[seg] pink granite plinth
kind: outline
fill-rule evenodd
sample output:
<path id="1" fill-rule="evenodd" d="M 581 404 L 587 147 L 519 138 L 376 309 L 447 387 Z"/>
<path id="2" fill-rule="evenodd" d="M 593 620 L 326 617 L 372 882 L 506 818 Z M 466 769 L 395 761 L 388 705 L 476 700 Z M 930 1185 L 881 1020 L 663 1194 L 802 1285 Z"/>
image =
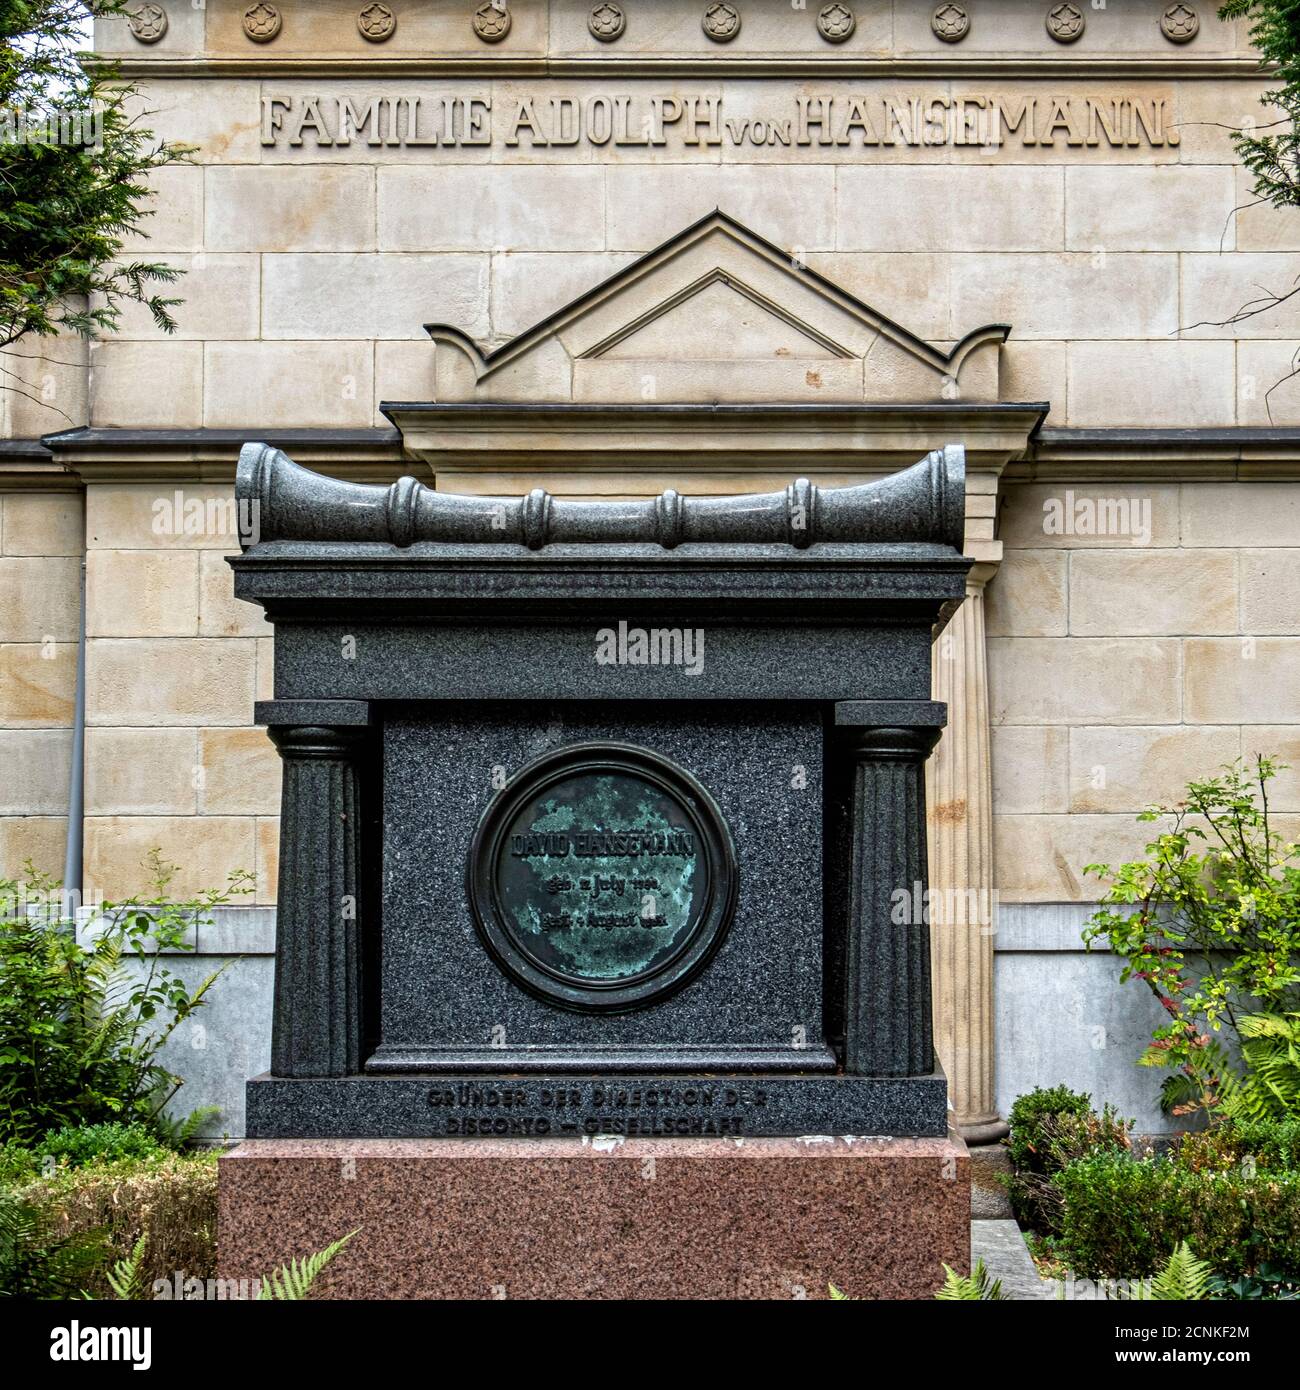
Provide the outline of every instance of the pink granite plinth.
<path id="1" fill-rule="evenodd" d="M 970 1175 L 966 1145 L 954 1134 L 947 1139 L 716 1139 L 249 1140 L 220 1159 L 218 1254 L 222 1278 L 252 1278 L 320 1248 L 357 1226 L 362 1229 L 317 1284 L 315 1297 L 445 1299 L 824 1298 L 829 1281 L 858 1298 L 929 1298 L 942 1282 L 942 1263 L 966 1270 L 969 1263 Z"/>

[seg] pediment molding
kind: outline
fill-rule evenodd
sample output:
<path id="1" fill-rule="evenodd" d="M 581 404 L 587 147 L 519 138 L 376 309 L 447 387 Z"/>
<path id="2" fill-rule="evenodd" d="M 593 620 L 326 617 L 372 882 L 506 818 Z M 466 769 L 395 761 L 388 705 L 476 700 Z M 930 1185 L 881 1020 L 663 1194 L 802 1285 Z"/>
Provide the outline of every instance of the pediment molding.
<path id="1" fill-rule="evenodd" d="M 794 314 L 733 272 L 716 266 L 698 279 L 613 332 L 605 339 L 582 352 L 580 356 L 586 360 L 604 356 L 617 347 L 626 343 L 647 327 L 666 318 L 680 307 L 688 304 L 714 286 L 722 286 L 736 293 L 821 348 L 832 357 L 849 358 L 852 352 Z"/>
<path id="2" fill-rule="evenodd" d="M 453 324 L 428 323 L 426 330 L 437 346 L 436 397 L 437 401 L 568 401 L 611 404 L 648 398 L 667 403 L 756 399 L 781 402 L 935 402 L 947 400 L 990 401 L 998 399 L 998 348 L 1011 331 L 1007 324 L 980 325 L 949 346 L 928 342 L 722 211 L 715 210 L 508 342 L 485 348 Z M 836 365 L 824 372 L 803 369 L 809 354 L 752 343 L 750 353 L 718 354 L 719 326 L 706 314 L 693 324 L 690 316 L 715 286 L 735 295 L 735 339 L 742 345 L 751 340 L 744 313 L 758 310 L 822 352 Z M 673 345 L 656 344 L 642 357 L 627 350 L 637 337 L 671 313 L 679 316 L 681 340 Z M 738 380 L 737 362 L 753 367 L 752 379 Z"/>

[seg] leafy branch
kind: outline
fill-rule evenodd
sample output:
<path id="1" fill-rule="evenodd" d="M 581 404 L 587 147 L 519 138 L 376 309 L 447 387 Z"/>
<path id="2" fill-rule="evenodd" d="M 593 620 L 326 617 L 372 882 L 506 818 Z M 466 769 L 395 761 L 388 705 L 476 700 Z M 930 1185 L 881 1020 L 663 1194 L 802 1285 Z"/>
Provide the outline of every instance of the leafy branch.
<path id="1" fill-rule="evenodd" d="M 177 325 L 170 311 L 182 301 L 161 293 L 158 287 L 174 284 L 182 271 L 160 261 L 121 258 L 127 243 L 143 234 L 145 219 L 153 215 L 148 177 L 154 170 L 188 159 L 190 147 L 158 140 L 143 124 L 139 90 L 121 80 L 114 65 L 100 60 L 83 62 L 76 44 L 87 20 L 125 14 L 132 0 L 0 0 L 0 350 L 28 335 L 43 337 L 69 332 L 88 338 L 117 329 L 126 304 L 144 305 L 159 330 L 172 333 Z M 83 139 L 54 137 L 60 121 L 65 131 L 81 131 Z"/>
<path id="2" fill-rule="evenodd" d="M 1258 757 L 1251 771 L 1240 761 L 1223 769 L 1221 776 L 1189 784 L 1185 801 L 1174 807 L 1151 807 L 1138 820 L 1167 824 L 1146 847 L 1147 858 L 1116 866 L 1092 864 L 1085 871 L 1109 880 L 1107 891 L 1083 935 L 1089 945 L 1101 938 L 1125 961 L 1121 979 L 1139 978 L 1158 1000 L 1166 1015 L 1141 1062 L 1173 1069 L 1164 1087 L 1164 1104 L 1175 1114 L 1227 1109 L 1241 1088 L 1240 1069 L 1218 1035 L 1227 1023 L 1249 1065 L 1252 1054 L 1242 1046 L 1262 1025 L 1246 1020 L 1261 1015 L 1287 1015 L 1300 1006 L 1300 844 L 1284 841 L 1271 824 L 1267 786 L 1282 767 L 1268 757 Z M 1253 1051 L 1263 1057 L 1263 1041 Z"/>

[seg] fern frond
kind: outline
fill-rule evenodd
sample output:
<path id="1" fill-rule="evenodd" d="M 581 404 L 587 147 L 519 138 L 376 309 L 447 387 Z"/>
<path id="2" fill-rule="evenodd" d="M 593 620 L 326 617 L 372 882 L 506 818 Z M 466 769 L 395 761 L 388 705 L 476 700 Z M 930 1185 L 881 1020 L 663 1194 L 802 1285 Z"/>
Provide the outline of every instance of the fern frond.
<path id="1" fill-rule="evenodd" d="M 85 1281 L 102 1257 L 105 1242 L 103 1232 L 98 1230 L 67 1236 L 55 1235 L 39 1210 L 10 1193 L 0 1193 L 0 1297 L 36 1299 L 68 1299 L 77 1297 Z"/>
<path id="2" fill-rule="evenodd" d="M 159 1046 L 169 1038 L 179 1024 L 198 1007 L 217 980 L 234 963 L 232 959 L 207 976 L 191 994 L 188 1003 L 183 1010 L 178 1010 L 164 1026 L 157 1031 L 155 1046 Z"/>
<path id="3" fill-rule="evenodd" d="M 944 1263 L 945 1280 L 941 1289 L 936 1293 L 935 1298 L 941 1301 L 1009 1301 L 1002 1291 L 1001 1280 L 992 1280 L 982 1259 L 976 1261 L 970 1276 L 962 1276 Z"/>
<path id="4" fill-rule="evenodd" d="M 142 1265 L 149 1234 L 147 1228 L 135 1244 L 129 1257 L 116 1261 L 106 1273 L 106 1279 L 116 1298 L 123 1301 L 140 1301 L 143 1297 Z"/>
<path id="5" fill-rule="evenodd" d="M 1223 1112 L 1232 1119 L 1255 1121 L 1281 1118 L 1300 1109 L 1300 1013 L 1282 1014 L 1265 1012 L 1244 1016 L 1237 1023 L 1242 1039 L 1242 1056 L 1249 1071 L 1238 1089 L 1224 1100 Z"/>
<path id="6" fill-rule="evenodd" d="M 342 1250 L 361 1228 L 357 1228 L 323 1249 L 301 1260 L 295 1258 L 261 1281 L 258 1296 L 259 1300 L 293 1301 L 306 1299 L 315 1280 L 325 1268 Z"/>
<path id="7" fill-rule="evenodd" d="M 1173 1252 L 1164 1266 L 1151 1280 L 1149 1284 L 1141 1284 L 1128 1296 L 1135 1301 L 1202 1301 L 1208 1298 L 1214 1271 L 1209 1264 L 1196 1258 L 1187 1242 L 1183 1240 Z"/>
<path id="8" fill-rule="evenodd" d="M 197 1107 L 189 1113 L 175 1130 L 178 1147 L 191 1141 L 200 1128 L 207 1120 L 216 1118 L 220 1113 L 220 1108 L 214 1105 Z"/>

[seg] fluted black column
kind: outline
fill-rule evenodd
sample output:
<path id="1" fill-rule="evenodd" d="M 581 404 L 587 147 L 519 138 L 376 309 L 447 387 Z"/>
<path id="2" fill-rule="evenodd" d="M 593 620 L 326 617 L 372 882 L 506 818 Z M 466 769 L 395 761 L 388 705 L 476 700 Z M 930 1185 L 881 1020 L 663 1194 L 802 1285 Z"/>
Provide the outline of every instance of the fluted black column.
<path id="1" fill-rule="evenodd" d="M 851 868 L 848 886 L 845 965 L 845 1069 L 851 1074 L 889 1076 L 921 1075 L 934 1070 L 931 1000 L 929 929 L 925 912 L 927 881 L 924 762 L 940 736 L 939 727 L 870 727 L 839 729 L 841 755 L 851 760 Z"/>
<path id="2" fill-rule="evenodd" d="M 269 732 L 283 761 L 283 776 L 271 1073 L 284 1077 L 342 1076 L 360 1072 L 362 1040 L 361 881 L 361 796 L 356 759 L 369 731 L 355 724 L 324 725 L 272 723 Z"/>

